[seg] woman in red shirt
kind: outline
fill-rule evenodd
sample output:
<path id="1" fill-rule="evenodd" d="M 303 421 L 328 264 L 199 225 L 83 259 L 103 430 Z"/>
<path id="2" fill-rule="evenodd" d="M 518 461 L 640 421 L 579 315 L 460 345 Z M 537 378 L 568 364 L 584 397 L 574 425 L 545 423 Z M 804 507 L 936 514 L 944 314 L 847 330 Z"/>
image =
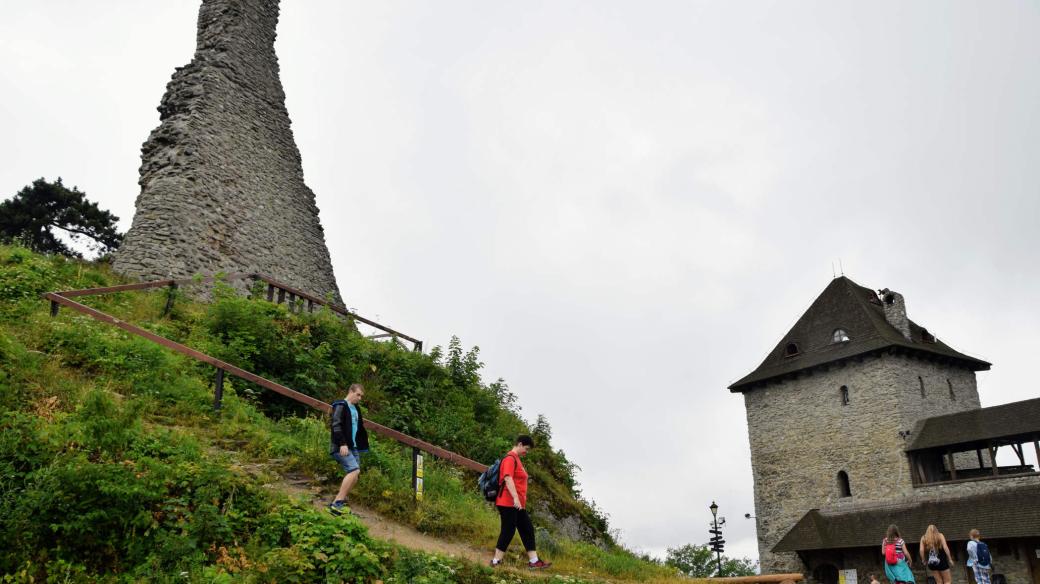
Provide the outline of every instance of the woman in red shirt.
<path id="1" fill-rule="evenodd" d="M 520 459 L 535 445 L 529 435 L 519 435 L 514 446 L 501 461 L 499 469 L 499 480 L 505 488 L 501 488 L 495 503 L 500 515 L 501 523 L 500 533 L 490 566 L 494 567 L 500 564 L 509 546 L 516 531 L 518 531 L 529 558 L 528 567 L 532 569 L 547 568 L 550 564 L 539 559 L 536 550 L 534 529 L 526 509 L 528 476 Z"/>

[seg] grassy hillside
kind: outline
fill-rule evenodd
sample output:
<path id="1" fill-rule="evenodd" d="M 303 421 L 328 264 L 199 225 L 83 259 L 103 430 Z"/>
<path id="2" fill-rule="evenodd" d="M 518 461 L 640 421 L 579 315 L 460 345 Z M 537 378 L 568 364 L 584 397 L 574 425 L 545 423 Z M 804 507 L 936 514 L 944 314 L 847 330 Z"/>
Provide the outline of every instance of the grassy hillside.
<path id="1" fill-rule="evenodd" d="M 495 571 L 458 560 L 402 549 L 370 537 L 362 524 L 351 518 L 333 518 L 272 488 L 280 475 L 292 473 L 331 488 L 340 477 L 328 454 L 328 428 L 323 417 L 256 386 L 228 377 L 222 413 L 212 412 L 212 368 L 66 309 L 52 319 L 40 292 L 119 284 L 105 266 L 37 255 L 16 247 L 0 247 L 0 542 L 0 573 L 6 581 L 387 582 L 523 582 L 528 574 Z M 486 463 L 501 455 L 518 432 L 532 432 L 539 445 L 526 462 L 532 477 L 531 500 L 542 554 L 556 562 L 554 581 L 580 582 L 604 579 L 669 580 L 675 572 L 639 558 L 612 543 L 605 518 L 576 489 L 572 463 L 551 445 L 550 425 L 541 417 L 531 427 L 515 410 L 515 398 L 504 382 L 483 383 L 477 349 L 465 351 L 457 340 L 426 355 L 366 339 L 330 313 L 290 315 L 284 307 L 236 294 L 230 287 L 219 287 L 207 304 L 179 296 L 170 315 L 161 318 L 166 292 L 125 293 L 83 299 L 87 304 L 326 401 L 343 396 L 341 388 L 356 380 L 365 383 L 367 415 L 377 421 Z M 411 458 L 398 444 L 376 438 L 355 495 L 366 506 L 427 533 L 490 548 L 497 534 L 497 514 L 476 493 L 473 474 L 438 462 L 428 464 L 425 501 L 415 504 L 410 493 Z M 510 553 L 517 565 L 522 554 L 518 540 Z"/>

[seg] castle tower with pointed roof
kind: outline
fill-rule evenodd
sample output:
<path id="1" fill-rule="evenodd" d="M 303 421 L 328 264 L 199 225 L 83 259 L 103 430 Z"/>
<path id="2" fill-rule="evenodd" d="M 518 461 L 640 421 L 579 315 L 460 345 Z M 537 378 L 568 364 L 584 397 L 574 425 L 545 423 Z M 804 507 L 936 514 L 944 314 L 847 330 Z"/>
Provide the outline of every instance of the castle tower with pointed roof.
<path id="1" fill-rule="evenodd" d="M 811 568 L 798 552 L 773 549 L 812 509 L 849 509 L 913 499 L 916 480 L 906 453 L 916 423 L 926 418 L 981 408 L 974 373 L 989 369 L 990 364 L 955 350 L 908 317 L 903 296 L 887 289 L 876 293 L 843 276 L 833 280 L 756 369 L 729 387 L 730 391 L 744 394 L 753 471 L 758 541 L 762 572 L 801 572 Z M 879 542 L 887 525 L 872 525 Z"/>

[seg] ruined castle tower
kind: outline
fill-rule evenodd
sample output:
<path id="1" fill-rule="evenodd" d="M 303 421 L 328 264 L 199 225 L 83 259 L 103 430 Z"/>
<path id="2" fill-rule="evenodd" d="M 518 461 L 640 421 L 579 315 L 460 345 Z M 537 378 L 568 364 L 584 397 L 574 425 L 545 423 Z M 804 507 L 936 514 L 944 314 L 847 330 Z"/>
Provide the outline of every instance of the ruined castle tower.
<path id="1" fill-rule="evenodd" d="M 274 47 L 279 9 L 277 0 L 204 0 L 199 13 L 196 52 L 191 63 L 176 70 L 158 107 L 161 122 L 142 147 L 141 188 L 132 225 L 114 259 L 114 268 L 121 273 L 146 279 L 190 276 L 220 272 L 260 272 L 313 294 L 339 296 L 313 192 L 304 184 L 300 153 L 295 145 Z"/>
<path id="2" fill-rule="evenodd" d="M 927 489 L 916 488 L 905 450 L 919 420 L 980 408 L 975 371 L 990 369 L 990 364 L 957 351 L 908 318 L 903 296 L 887 289 L 877 293 L 844 277 L 834 279 L 756 369 L 729 387 L 731 391 L 744 394 L 753 471 L 759 553 L 763 572 L 808 572 L 818 582 L 831 581 L 813 571 L 821 562 L 848 567 L 857 565 L 849 553 L 837 560 L 817 550 L 810 566 L 807 554 L 793 551 L 801 548 L 781 544 L 782 538 L 800 536 L 808 520 L 822 521 L 809 512 L 816 509 L 838 514 L 857 509 L 869 509 L 918 500 Z M 878 546 L 888 523 L 863 525 L 869 545 L 862 554 L 863 564 L 877 570 Z M 835 548 L 852 546 L 846 541 L 834 543 Z"/>

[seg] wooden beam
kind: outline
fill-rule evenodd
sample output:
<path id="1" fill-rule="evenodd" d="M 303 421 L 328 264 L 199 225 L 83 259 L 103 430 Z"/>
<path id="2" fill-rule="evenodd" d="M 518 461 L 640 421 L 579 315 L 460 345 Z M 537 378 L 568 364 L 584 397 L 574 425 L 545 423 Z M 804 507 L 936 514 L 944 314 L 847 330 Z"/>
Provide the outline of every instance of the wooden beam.
<path id="1" fill-rule="evenodd" d="M 957 477 L 954 456 L 952 450 L 948 450 L 947 453 L 948 462 L 950 470 L 951 476 L 951 480 L 956 480 Z"/>
<path id="2" fill-rule="evenodd" d="M 981 449 L 976 449 L 977 456 L 980 470 L 981 469 L 985 469 L 984 464 L 983 458 L 981 453 Z"/>
<path id="3" fill-rule="evenodd" d="M 998 467 L 996 459 L 996 452 L 997 448 L 991 444 L 988 449 L 989 450 L 992 468 L 992 475 L 997 477 L 998 473 Z"/>
<path id="4" fill-rule="evenodd" d="M 924 468 L 920 460 L 917 460 L 916 463 L 917 472 L 920 476 L 920 482 L 925 483 L 929 482 Z"/>
<path id="5" fill-rule="evenodd" d="M 1010 444 L 1013 450 L 1019 459 L 1021 466 L 1025 466 L 1025 461 L 1023 449 L 1021 444 Z"/>

